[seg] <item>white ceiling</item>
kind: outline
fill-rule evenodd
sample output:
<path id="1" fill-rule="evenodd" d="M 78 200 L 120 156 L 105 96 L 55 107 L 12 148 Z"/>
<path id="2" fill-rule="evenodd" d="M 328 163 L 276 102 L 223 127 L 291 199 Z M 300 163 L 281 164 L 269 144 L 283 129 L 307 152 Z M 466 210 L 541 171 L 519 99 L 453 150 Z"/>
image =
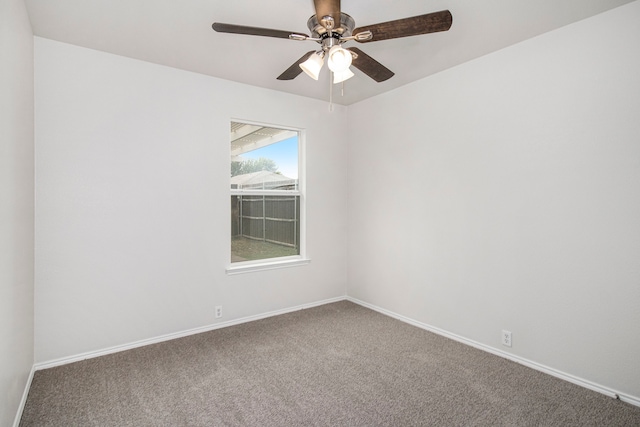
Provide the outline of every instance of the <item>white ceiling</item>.
<path id="1" fill-rule="evenodd" d="M 220 22 L 309 33 L 305 22 L 314 13 L 313 0 L 56 0 L 25 0 L 35 35 L 76 45 L 252 85 L 324 100 L 330 97 L 327 67 L 317 82 L 302 74 L 292 81 L 280 81 L 275 78 L 305 53 L 318 47 L 315 42 L 218 33 L 211 29 L 212 22 Z M 343 0 L 341 9 L 355 19 L 356 27 L 448 9 L 453 14 L 453 24 L 450 31 L 406 38 L 368 43 L 348 42 L 347 46 L 357 46 L 393 71 L 396 75 L 386 82 L 377 83 L 356 69 L 356 76 L 345 83 L 345 97 L 340 96 L 339 84 L 335 88 L 333 102 L 347 105 L 390 90 L 486 54 L 635 0 Z"/>

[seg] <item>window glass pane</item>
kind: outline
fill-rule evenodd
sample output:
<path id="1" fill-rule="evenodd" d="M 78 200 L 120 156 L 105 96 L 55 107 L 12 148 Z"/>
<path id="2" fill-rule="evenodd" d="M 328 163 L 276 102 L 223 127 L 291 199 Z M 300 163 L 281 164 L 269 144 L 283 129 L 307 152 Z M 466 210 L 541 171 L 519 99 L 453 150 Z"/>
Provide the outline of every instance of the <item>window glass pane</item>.
<path id="1" fill-rule="evenodd" d="M 298 255 L 300 254 L 300 244 L 299 240 L 300 230 L 300 197 L 296 195 L 284 196 L 232 195 L 231 200 L 232 225 L 231 254 L 231 262 L 239 262 Z"/>
<path id="2" fill-rule="evenodd" d="M 298 134 L 294 131 L 232 122 L 231 127 L 231 189 L 258 190 L 262 189 L 281 190 L 298 190 Z"/>

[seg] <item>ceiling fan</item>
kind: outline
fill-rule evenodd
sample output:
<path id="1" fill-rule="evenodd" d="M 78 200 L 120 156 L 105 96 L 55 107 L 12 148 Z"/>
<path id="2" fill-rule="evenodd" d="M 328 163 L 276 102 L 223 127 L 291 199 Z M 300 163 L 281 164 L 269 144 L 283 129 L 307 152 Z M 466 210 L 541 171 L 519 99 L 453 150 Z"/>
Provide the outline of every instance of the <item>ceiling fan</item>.
<path id="1" fill-rule="evenodd" d="M 279 76 L 277 80 L 293 80 L 303 71 L 316 80 L 326 58 L 330 69 L 333 73 L 333 83 L 339 83 L 354 76 L 348 66 L 352 65 L 377 82 L 382 82 L 392 77 L 394 73 L 358 48 L 354 47 L 344 49 L 341 45 L 349 41 L 364 43 L 405 37 L 449 30 L 452 24 L 452 14 L 447 10 L 355 28 L 355 20 L 346 13 L 341 12 L 340 0 L 314 0 L 315 14 L 309 18 L 307 23 L 311 36 L 295 32 L 214 22 L 212 28 L 217 32 L 262 36 L 289 39 L 299 41 L 311 40 L 321 44 L 321 50 L 307 52 Z"/>

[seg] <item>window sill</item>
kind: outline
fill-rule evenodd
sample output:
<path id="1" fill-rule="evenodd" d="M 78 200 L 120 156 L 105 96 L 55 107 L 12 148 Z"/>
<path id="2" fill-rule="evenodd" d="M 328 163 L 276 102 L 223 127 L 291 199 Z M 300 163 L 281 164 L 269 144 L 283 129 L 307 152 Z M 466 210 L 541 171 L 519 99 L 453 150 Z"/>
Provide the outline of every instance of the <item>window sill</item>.
<path id="1" fill-rule="evenodd" d="M 226 268 L 227 275 L 233 275 L 253 272 L 300 266 L 309 264 L 312 261 L 309 259 L 295 259 L 291 260 L 286 260 L 266 262 L 255 263 L 239 265 L 232 265 Z"/>

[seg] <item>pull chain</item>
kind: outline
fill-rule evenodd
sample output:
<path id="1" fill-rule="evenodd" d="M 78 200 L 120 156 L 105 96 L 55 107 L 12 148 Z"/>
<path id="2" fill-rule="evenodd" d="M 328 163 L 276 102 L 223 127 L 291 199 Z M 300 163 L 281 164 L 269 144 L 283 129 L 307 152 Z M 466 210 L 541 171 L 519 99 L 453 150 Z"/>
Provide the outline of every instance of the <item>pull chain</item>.
<path id="1" fill-rule="evenodd" d="M 333 105 L 332 101 L 333 95 L 333 87 L 332 83 L 333 73 L 334 72 L 330 71 L 329 76 L 329 111 L 332 112 L 333 110 Z"/>

